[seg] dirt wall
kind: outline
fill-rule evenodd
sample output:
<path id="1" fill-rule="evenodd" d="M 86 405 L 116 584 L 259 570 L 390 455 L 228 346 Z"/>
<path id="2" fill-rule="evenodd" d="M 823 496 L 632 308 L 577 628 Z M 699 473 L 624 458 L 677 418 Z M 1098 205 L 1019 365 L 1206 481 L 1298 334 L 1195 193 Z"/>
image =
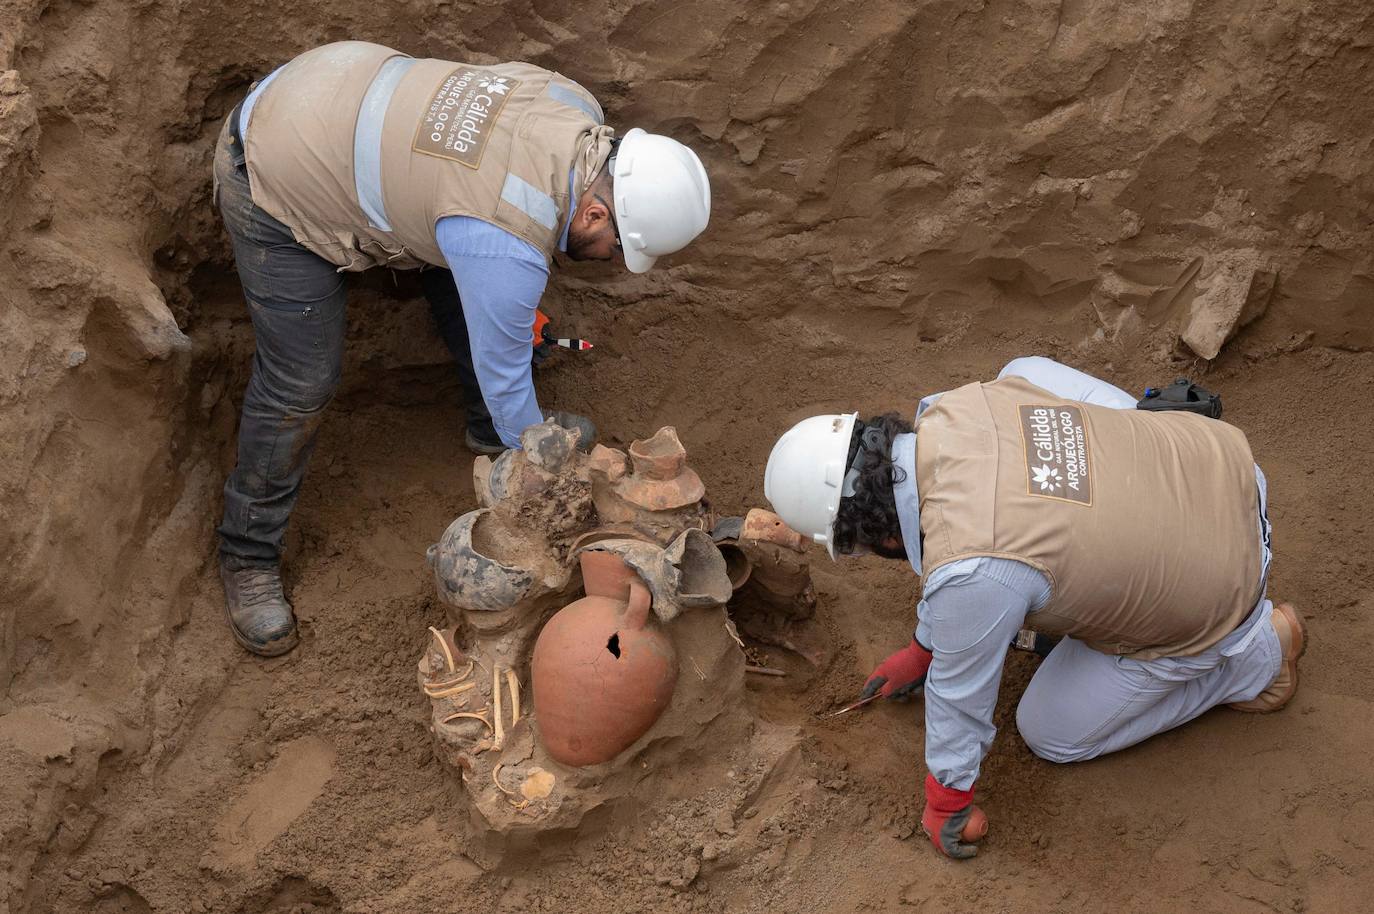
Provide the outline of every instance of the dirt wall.
<path id="1" fill-rule="evenodd" d="M 1356 384 L 1373 341 L 1374 103 L 1368 98 L 1374 30 L 1367 5 L 1356 2 L 813 2 L 407 2 L 307 4 L 0 0 L 0 529 L 0 906 L 41 909 L 50 881 L 99 825 L 98 799 L 111 783 L 168 762 L 214 704 L 238 659 L 227 651 L 196 667 L 217 620 L 192 610 L 208 579 L 213 524 L 252 342 L 209 195 L 209 151 L 220 121 L 253 79 L 310 45 L 342 38 L 374 39 L 419 55 L 478 61 L 526 59 L 579 79 L 601 99 L 612 124 L 668 132 L 699 150 L 713 179 L 713 224 L 697 245 L 648 277 L 582 264 L 556 274 L 545 309 L 597 345 L 595 357 L 554 367 L 539 382 L 548 399 L 595 416 L 613 441 L 675 423 L 715 497 L 740 506 L 759 503 L 761 462 L 778 431 L 816 407 L 909 408 L 916 395 L 994 372 L 999 359 L 1026 351 L 1059 355 L 1126 383 L 1209 369 L 1197 355 L 1236 321 L 1255 319 L 1215 362 L 1224 378 L 1281 365 L 1314 394 L 1327 386 L 1304 353 L 1354 354 L 1339 376 Z M 433 458 L 454 463 L 445 508 L 466 509 L 451 378 L 411 279 L 370 275 L 354 287 L 345 391 L 333 421 L 347 424 L 387 407 L 448 429 Z M 298 523 L 291 554 L 306 558 L 331 535 Z M 340 482 L 330 497 L 356 497 Z"/>

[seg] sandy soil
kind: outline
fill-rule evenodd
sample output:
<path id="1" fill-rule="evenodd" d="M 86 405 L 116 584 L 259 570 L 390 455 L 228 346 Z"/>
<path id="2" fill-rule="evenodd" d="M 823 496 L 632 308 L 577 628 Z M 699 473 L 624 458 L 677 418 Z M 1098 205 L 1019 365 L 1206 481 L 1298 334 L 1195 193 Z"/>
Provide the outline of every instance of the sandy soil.
<path id="1" fill-rule="evenodd" d="M 241 4 L 0 1 L 0 542 L 0 912 L 777 911 L 1358 911 L 1374 886 L 1374 687 L 1366 676 L 1374 582 L 1369 556 L 1373 431 L 1374 102 L 1368 96 L 1374 25 L 1360 3 L 976 3 L 580 4 L 529 2 Z M 471 833 L 463 793 L 432 755 L 413 667 L 429 626 L 441 621 L 423 551 L 473 500 L 454 383 L 411 278 L 371 274 L 354 286 L 346 386 L 327 421 L 288 544 L 288 584 L 306 633 L 296 653 L 269 663 L 246 657 L 224 633 L 211 535 L 252 340 L 209 197 L 208 154 L 218 122 L 252 79 L 305 46 L 349 35 L 458 59 L 532 59 L 582 80 L 604 99 L 613 122 L 667 130 L 702 150 L 717 192 L 712 232 L 665 271 L 640 279 L 595 266 L 561 270 L 547 300 L 557 322 L 598 345 L 540 373 L 546 400 L 594 416 L 615 445 L 673 423 L 719 508 L 761 505 L 761 465 L 778 432 L 818 408 L 913 409 L 919 395 L 990 375 L 1016 354 L 1049 354 L 1134 389 L 1188 372 L 1221 393 L 1268 475 L 1276 542 L 1272 591 L 1308 612 L 1312 638 L 1299 699 L 1279 716 L 1218 712 L 1107 760 L 1061 768 L 1034 759 L 1016 735 L 1013 711 L 1035 660 L 1012 655 L 979 795 L 992 823 L 984 854 L 966 865 L 940 860 L 915 830 L 923 765 L 919 707 L 884 707 L 819 723 L 910 630 L 919 582 L 897 563 L 816 563 L 820 608 L 836 657 L 820 675 L 775 649 L 767 657 L 793 675 L 750 682 L 756 737 L 791 747 L 766 771 L 749 765 L 741 742 L 689 760 L 625 803 L 533 846 L 494 848 Z M 1208 363 L 1178 341 L 1200 304 L 1213 303 L 1238 271 L 1264 293 L 1265 311 Z"/>

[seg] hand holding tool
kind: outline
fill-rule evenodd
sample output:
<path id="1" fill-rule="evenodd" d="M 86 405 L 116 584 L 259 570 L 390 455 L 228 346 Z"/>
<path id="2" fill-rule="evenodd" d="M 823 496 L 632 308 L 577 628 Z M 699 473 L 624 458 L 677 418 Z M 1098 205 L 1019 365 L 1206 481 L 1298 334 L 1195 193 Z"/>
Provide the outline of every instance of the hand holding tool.
<path id="1" fill-rule="evenodd" d="M 912 696 L 923 687 L 933 656 L 932 652 L 913 638 L 908 646 L 886 658 L 874 671 L 866 682 L 860 694 L 860 698 L 867 699 L 879 695 L 886 698 L 902 699 Z"/>
<path id="2" fill-rule="evenodd" d="M 533 361 L 536 366 L 541 364 L 551 355 L 551 346 L 578 351 L 588 351 L 595 347 L 591 342 L 577 338 L 558 338 L 550 328 L 550 319 L 541 309 L 537 309 L 533 328 L 532 345 L 534 349 Z"/>

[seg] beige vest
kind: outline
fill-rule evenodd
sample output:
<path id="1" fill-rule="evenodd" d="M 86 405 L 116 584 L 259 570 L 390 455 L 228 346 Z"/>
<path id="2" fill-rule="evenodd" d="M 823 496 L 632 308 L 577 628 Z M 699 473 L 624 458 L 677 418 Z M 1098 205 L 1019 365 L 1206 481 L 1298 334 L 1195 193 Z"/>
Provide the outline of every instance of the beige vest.
<path id="1" fill-rule="evenodd" d="M 1252 455 L 1242 432 L 1226 423 L 1192 414 L 1118 410 L 1061 399 L 1018 377 L 985 384 L 974 383 L 945 394 L 917 420 L 916 468 L 925 573 L 956 559 L 994 555 L 1023 562 L 1042 570 L 1051 580 L 1051 598 L 1027 620 L 1036 630 L 1075 637 L 1104 652 L 1146 658 L 1192 655 L 1213 646 L 1235 628 L 1254 607 L 1262 591 L 1258 491 Z"/>
<path id="2" fill-rule="evenodd" d="M 257 98 L 245 131 L 245 152 L 254 203 L 285 224 L 301 244 L 345 270 L 361 270 L 376 264 L 402 268 L 445 263 L 435 239 L 435 222 L 448 215 L 473 216 L 515 233 L 552 258 L 571 209 L 609 155 L 612 130 L 603 126 L 600 106 L 581 86 L 557 74 L 522 62 L 483 66 L 405 56 L 391 49 L 363 42 L 341 42 L 310 50 L 286 64 Z"/>

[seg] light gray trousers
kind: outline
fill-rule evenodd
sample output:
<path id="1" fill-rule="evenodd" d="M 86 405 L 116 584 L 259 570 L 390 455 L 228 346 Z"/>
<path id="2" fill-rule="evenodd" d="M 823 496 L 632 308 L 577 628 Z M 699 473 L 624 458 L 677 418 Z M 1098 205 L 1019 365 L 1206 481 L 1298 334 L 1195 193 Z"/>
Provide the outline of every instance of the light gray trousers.
<path id="1" fill-rule="evenodd" d="M 1272 603 L 1263 592 L 1254 610 L 1240 626 L 1213 648 L 1194 656 L 1144 661 L 1106 655 L 1072 638 L 1064 638 L 1047 657 L 1031 681 L 1017 709 L 1017 725 L 1024 740 L 1037 756 L 1056 762 L 1082 761 L 1119 750 L 1187 722 L 1216 705 L 1253 699 L 1276 678 L 1281 664 L 1281 647 L 1270 621 Z M 1271 557 L 1267 516 L 1267 489 L 1264 475 L 1256 468 L 1261 504 L 1263 571 L 1266 578 Z"/>
<path id="2" fill-rule="evenodd" d="M 1024 740 L 1036 755 L 1053 762 L 1081 761 L 1120 750 L 1182 724 L 1220 704 L 1253 699 L 1277 677 L 1282 652 L 1269 618 L 1273 603 L 1263 598 L 1243 625 L 1216 646 L 1196 656 L 1143 661 L 1106 655 L 1072 638 L 1063 638 L 1042 664 L 1025 691 L 1017 710 L 1017 726 Z"/>

